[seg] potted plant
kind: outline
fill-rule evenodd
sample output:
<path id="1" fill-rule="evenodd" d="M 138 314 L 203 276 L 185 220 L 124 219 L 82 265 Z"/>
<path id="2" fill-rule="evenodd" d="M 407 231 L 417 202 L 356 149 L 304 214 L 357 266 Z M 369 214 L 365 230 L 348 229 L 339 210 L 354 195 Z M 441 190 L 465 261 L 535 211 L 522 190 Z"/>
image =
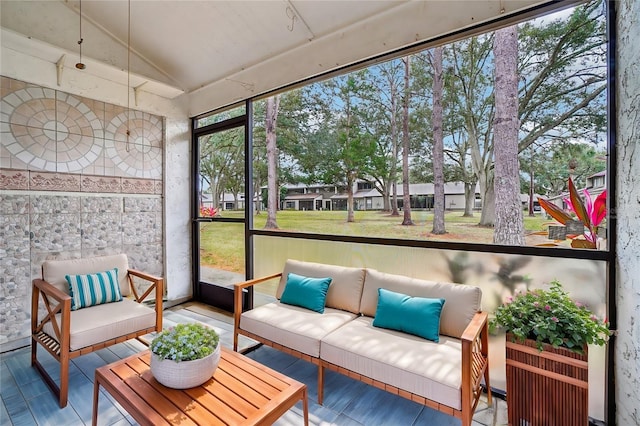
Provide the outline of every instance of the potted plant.
<path id="1" fill-rule="evenodd" d="M 558 281 L 553 281 L 547 290 L 540 289 L 519 293 L 497 308 L 491 326 L 500 328 L 507 332 L 506 353 L 507 398 L 509 425 L 527 424 L 532 425 L 556 424 L 585 426 L 588 422 L 588 344 L 604 345 L 610 334 L 607 321 L 598 319 L 586 306 L 571 299 Z"/>
<path id="2" fill-rule="evenodd" d="M 538 197 L 538 201 L 540 205 L 551 217 L 564 226 L 568 227 L 576 222 L 581 222 L 578 226 L 579 232 L 574 233 L 567 229 L 568 235 L 572 240 L 571 247 L 576 248 L 587 248 L 594 249 L 598 248 L 598 228 L 606 216 L 607 210 L 606 201 L 607 193 L 606 189 L 593 201 L 587 188 L 583 190 L 584 198 L 584 202 L 575 186 L 573 181 L 570 177 L 568 181 L 569 193 L 569 198 L 563 199 L 572 213 L 576 214 L 577 220 L 569 213 L 548 201 Z M 554 239 L 552 229 L 550 225 L 549 232 L 549 238 Z"/>
<path id="3" fill-rule="evenodd" d="M 150 346 L 151 354 L 151 372 L 158 382 L 168 387 L 182 389 L 198 386 L 210 379 L 218 365 L 220 358 L 220 352 L 219 335 L 215 330 L 199 323 L 191 323 L 187 324 L 179 324 L 161 332 L 153 339 Z"/>

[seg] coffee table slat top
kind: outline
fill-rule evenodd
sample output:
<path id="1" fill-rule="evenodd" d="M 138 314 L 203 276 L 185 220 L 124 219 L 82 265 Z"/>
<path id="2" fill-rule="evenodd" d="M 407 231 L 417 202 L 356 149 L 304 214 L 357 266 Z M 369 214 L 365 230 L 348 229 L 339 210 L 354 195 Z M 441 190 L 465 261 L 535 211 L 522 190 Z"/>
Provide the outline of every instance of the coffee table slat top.
<path id="1" fill-rule="evenodd" d="M 199 387 L 180 390 L 168 388 L 157 382 L 149 370 L 150 356 L 149 350 L 96 369 L 96 386 L 101 385 L 142 425 L 176 424 L 185 425 L 203 424 L 212 425 L 238 425 L 269 424 L 276 420 L 298 401 L 302 399 L 306 418 L 307 398 L 306 386 L 257 362 L 223 347 L 220 363 L 212 378 Z M 98 409 L 94 400 L 94 413 Z"/>

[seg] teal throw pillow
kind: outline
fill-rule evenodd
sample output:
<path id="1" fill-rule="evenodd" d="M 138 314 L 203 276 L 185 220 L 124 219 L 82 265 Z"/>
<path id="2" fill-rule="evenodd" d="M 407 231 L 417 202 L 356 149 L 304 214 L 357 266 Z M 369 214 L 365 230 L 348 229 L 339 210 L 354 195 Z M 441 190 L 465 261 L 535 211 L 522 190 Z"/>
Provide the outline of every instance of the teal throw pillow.
<path id="1" fill-rule="evenodd" d="M 69 290 L 71 298 L 71 309 L 75 310 L 91 306 L 107 303 L 121 301 L 122 297 L 118 279 L 118 268 L 98 273 L 82 275 L 64 275 L 69 285 Z"/>
<path id="2" fill-rule="evenodd" d="M 419 336 L 435 342 L 439 342 L 439 336 L 440 316 L 445 300 L 432 298 L 414 297 L 380 288 L 378 291 L 378 303 L 373 325 L 377 327 L 391 329 Z"/>
<path id="3" fill-rule="evenodd" d="M 283 303 L 303 307 L 320 313 L 324 312 L 326 296 L 332 280 L 331 278 L 312 278 L 299 275 L 290 272 L 287 276 L 287 281 L 280 300 Z"/>

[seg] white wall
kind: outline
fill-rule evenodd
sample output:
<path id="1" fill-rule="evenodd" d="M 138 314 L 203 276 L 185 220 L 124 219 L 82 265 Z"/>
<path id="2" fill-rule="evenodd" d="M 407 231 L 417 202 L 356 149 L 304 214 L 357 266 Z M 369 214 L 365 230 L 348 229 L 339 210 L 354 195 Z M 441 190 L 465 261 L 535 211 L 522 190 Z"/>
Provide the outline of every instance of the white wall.
<path id="1" fill-rule="evenodd" d="M 637 38 L 640 33 L 640 3 L 636 0 L 622 0 L 616 3 L 618 8 L 618 21 L 617 25 L 618 43 L 616 76 L 617 82 L 617 156 L 617 211 L 617 262 L 617 284 L 618 334 L 615 351 L 615 367 L 617 418 L 617 425 L 640 425 L 640 138 L 640 45 Z"/>
<path id="2" fill-rule="evenodd" d="M 168 300 L 175 300 L 188 298 L 192 295 L 191 234 L 191 222 L 190 213 L 191 191 L 190 181 L 191 137 L 189 121 L 184 119 L 166 118 L 165 182 L 165 266 Z"/>

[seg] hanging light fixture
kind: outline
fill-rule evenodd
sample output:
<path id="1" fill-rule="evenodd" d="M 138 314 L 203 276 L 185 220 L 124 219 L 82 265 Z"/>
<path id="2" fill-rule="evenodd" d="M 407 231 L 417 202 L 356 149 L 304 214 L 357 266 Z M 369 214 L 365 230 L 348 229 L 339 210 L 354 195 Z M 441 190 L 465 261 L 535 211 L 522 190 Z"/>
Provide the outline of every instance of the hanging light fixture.
<path id="1" fill-rule="evenodd" d="M 83 41 L 82 34 L 82 0 L 79 0 L 79 39 L 77 43 L 78 43 L 79 47 L 79 62 L 75 64 L 75 67 L 80 70 L 85 70 L 86 66 L 82 61 L 82 45 Z"/>

